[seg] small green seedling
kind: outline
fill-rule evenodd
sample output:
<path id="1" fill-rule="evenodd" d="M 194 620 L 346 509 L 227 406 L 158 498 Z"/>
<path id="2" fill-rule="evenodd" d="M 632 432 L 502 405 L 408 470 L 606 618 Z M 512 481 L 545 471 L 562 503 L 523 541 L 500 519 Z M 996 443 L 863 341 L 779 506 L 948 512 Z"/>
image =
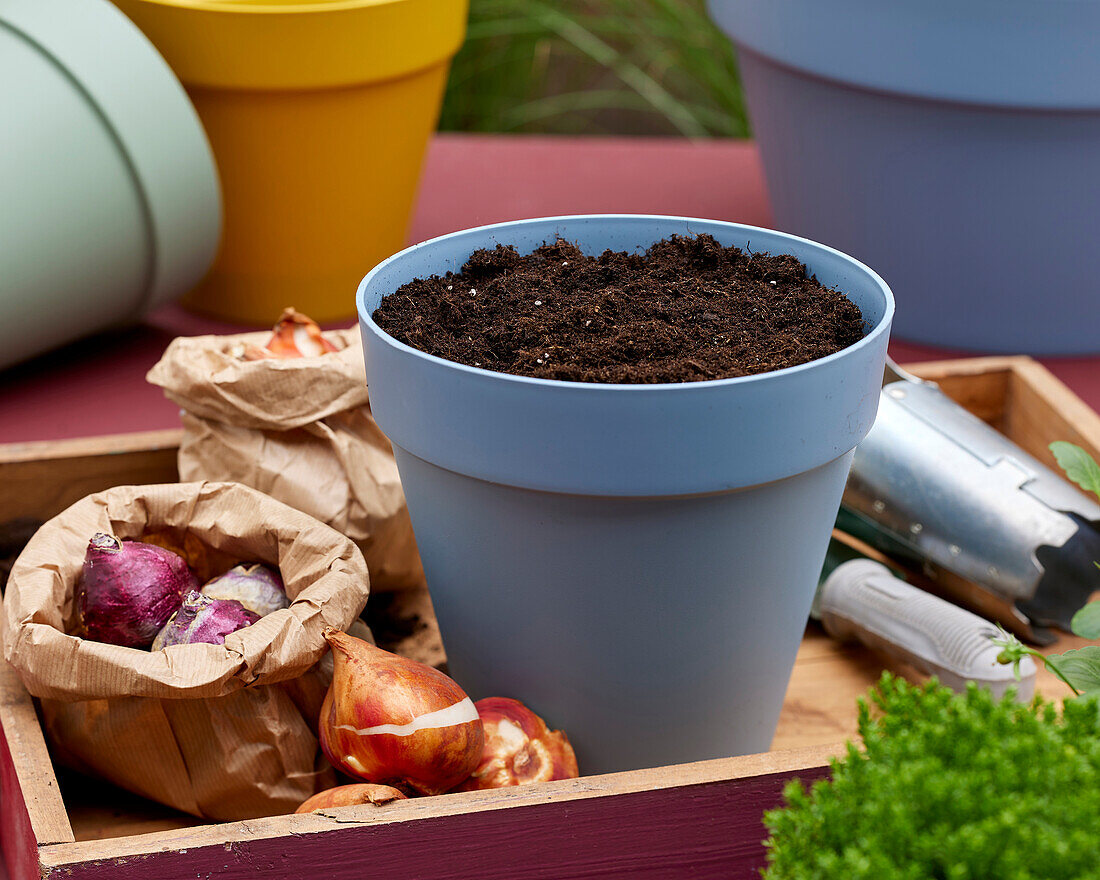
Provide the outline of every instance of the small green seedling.
<path id="1" fill-rule="evenodd" d="M 998 625 L 999 635 L 991 641 L 1002 649 L 997 659 L 1000 663 L 1013 664 L 1018 677 L 1020 660 L 1028 654 L 1041 662 L 1073 691 L 1075 696 L 1090 695 L 1100 695 L 1100 646 L 1092 645 L 1054 655 L 1045 655 L 1021 643 L 1015 636 Z"/>
<path id="2" fill-rule="evenodd" d="M 999 627 L 1001 635 L 992 641 L 1003 650 L 998 658 L 1001 663 L 1013 663 L 1018 675 L 1019 661 L 1027 654 L 1044 663 L 1048 669 L 1071 688 L 1076 696 L 1088 694 L 1100 694 L 1100 646 L 1089 646 L 1055 655 L 1046 656 L 1022 644 L 1016 637 Z M 1100 466 L 1082 447 L 1063 441 L 1056 441 L 1048 446 L 1068 478 L 1085 490 L 1100 495 Z M 1071 629 L 1078 636 L 1095 640 L 1100 638 L 1100 601 L 1093 601 L 1081 608 L 1071 620 Z"/>
<path id="3" fill-rule="evenodd" d="M 1055 441 L 1048 446 L 1059 465 L 1065 472 L 1067 477 L 1083 489 L 1100 497 L 1100 465 L 1081 447 L 1065 441 Z M 1071 622 L 1072 631 L 1083 638 L 1100 639 L 1100 600 L 1088 604 L 1077 612 Z M 1100 560 L 1096 564 L 1100 569 Z"/>
<path id="4" fill-rule="evenodd" d="M 1074 444 L 1063 441 L 1055 441 L 1048 446 L 1059 465 L 1065 472 L 1067 477 L 1086 491 L 1091 492 L 1100 496 L 1100 465 L 1082 448 Z"/>

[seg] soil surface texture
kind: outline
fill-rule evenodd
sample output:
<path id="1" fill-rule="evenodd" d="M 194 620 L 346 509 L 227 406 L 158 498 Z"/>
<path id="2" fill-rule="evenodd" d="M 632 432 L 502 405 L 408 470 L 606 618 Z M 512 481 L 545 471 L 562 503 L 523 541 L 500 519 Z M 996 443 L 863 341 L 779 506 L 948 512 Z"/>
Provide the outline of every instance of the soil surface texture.
<path id="1" fill-rule="evenodd" d="M 607 251 L 596 257 L 585 256 L 576 246 L 560 239 L 523 257 L 509 245 L 475 252 L 459 273 L 413 280 L 383 299 L 372 317 L 383 330 L 403 343 L 441 358 L 500 372 L 565 381 L 638 384 L 699 381 L 757 374 L 801 364 L 839 351 L 862 338 L 865 328 L 860 309 L 839 291 L 823 287 L 794 256 L 757 253 L 719 245 L 710 235 L 673 237 L 654 244 L 643 254 Z"/>

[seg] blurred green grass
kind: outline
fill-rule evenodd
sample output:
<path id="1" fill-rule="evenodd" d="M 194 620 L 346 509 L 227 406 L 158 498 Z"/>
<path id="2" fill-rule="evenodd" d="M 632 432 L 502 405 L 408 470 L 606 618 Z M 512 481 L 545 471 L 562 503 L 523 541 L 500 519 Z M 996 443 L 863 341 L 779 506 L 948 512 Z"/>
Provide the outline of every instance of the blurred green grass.
<path id="1" fill-rule="evenodd" d="M 680 135 L 688 137 L 746 137 L 749 131 L 733 49 L 726 36 L 711 21 L 701 0 L 472 0 L 467 40 L 453 64 L 440 123 L 441 130 L 570 134 Z"/>

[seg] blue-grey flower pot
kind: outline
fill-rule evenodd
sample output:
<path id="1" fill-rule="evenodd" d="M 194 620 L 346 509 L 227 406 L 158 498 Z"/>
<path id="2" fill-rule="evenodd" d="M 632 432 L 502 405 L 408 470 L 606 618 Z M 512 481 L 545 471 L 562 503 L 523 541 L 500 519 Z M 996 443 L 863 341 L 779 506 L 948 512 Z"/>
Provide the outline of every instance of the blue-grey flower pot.
<path id="1" fill-rule="evenodd" d="M 893 303 L 889 288 L 872 270 L 836 251 L 793 236 L 730 223 L 657 216 L 597 215 L 517 221 L 458 232 L 406 249 L 377 266 L 359 286 L 358 301 L 373 415 L 392 441 L 452 674 L 475 699 L 492 695 L 517 697 L 570 736 L 585 774 L 764 751 L 770 745 L 855 446 L 868 431 L 876 414 Z M 559 234 L 588 253 L 640 249 L 673 234 L 711 233 L 722 244 L 797 255 L 824 284 L 837 286 L 861 307 L 869 329 L 862 341 L 836 354 L 805 365 L 757 376 L 682 384 L 606 385 L 532 379 L 474 368 L 424 354 L 389 337 L 370 318 L 381 299 L 410 279 L 458 270 L 473 251 L 504 243 L 526 253 Z"/>
<path id="2" fill-rule="evenodd" d="M 737 43 L 744 86 L 778 227 L 827 243 L 870 263 L 887 279 L 903 303 L 894 326 L 895 335 L 920 342 L 975 350 L 1060 354 L 1100 352 L 1100 287 L 1094 255 L 1100 218 L 1100 1 L 1084 0 L 709 0 L 712 15 Z"/>

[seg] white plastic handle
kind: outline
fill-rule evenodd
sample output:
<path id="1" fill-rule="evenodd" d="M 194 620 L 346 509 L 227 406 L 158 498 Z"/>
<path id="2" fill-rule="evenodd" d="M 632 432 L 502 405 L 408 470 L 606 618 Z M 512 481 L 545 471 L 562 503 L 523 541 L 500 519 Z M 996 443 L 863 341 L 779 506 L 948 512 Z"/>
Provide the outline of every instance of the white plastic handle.
<path id="1" fill-rule="evenodd" d="M 990 641 L 998 632 L 990 623 L 974 614 L 898 579 L 883 564 L 867 559 L 857 559 L 842 564 L 835 569 L 820 588 L 819 603 L 821 622 L 829 635 L 840 640 L 860 642 L 931 675 L 936 675 L 943 684 L 957 691 L 963 691 L 970 680 L 987 688 L 999 699 L 1010 686 L 1016 688 L 1017 699 L 1022 702 L 1029 701 L 1034 693 L 1036 666 L 1031 657 L 1025 657 L 1020 664 L 1020 680 L 1016 679 L 1012 666 L 998 663 L 996 659 L 1001 650 Z"/>

